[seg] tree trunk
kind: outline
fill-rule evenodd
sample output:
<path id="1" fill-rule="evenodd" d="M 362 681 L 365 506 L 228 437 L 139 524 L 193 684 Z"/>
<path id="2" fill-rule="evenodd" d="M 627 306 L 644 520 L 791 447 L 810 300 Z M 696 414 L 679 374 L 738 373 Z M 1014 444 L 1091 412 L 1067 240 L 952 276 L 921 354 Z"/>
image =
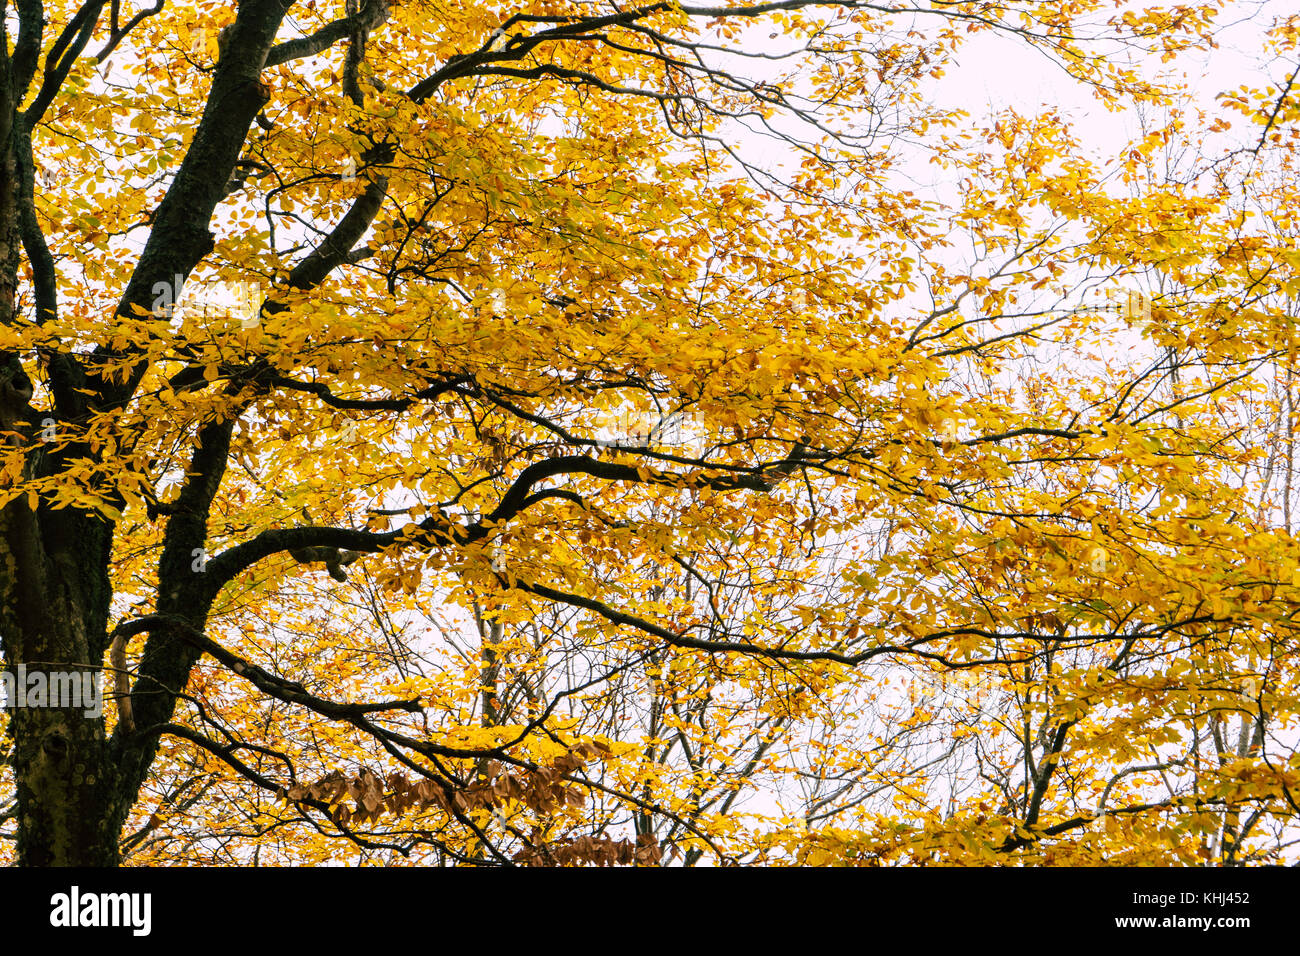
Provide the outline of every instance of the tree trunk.
<path id="1" fill-rule="evenodd" d="M 110 598 L 108 569 L 113 526 L 102 516 L 70 509 L 53 510 L 23 494 L 0 509 L 0 643 L 6 669 L 15 674 L 87 674 L 100 679 Z M 110 761 L 102 714 L 87 716 L 85 707 L 17 706 L 23 700 L 17 693 L 7 702 L 16 788 L 19 862 L 22 866 L 113 865 L 118 862 L 118 835 L 124 816 L 114 795 L 121 791 L 114 761 Z M 4 29 L 0 26 L 0 271 L 0 328 L 17 328 L 23 321 L 16 313 L 16 289 L 21 242 L 20 198 L 24 185 L 18 157 L 19 137 L 13 70 Z M 30 386 L 17 351 L 0 351 L 0 423 L 7 446 L 26 446 L 23 478 L 44 477 L 53 465 L 39 450 L 36 425 L 30 419 Z"/>
<path id="2" fill-rule="evenodd" d="M 0 511 L 0 628 L 6 665 L 11 672 L 92 674 L 104 689 L 101 673 L 109 595 L 107 569 L 110 526 L 103 518 L 68 511 L 52 512 L 40 506 L 34 514 L 23 496 Z M 117 762 L 111 758 L 102 714 L 87 714 L 88 707 L 17 706 L 19 697 L 10 700 L 9 733 L 13 742 L 13 768 L 17 785 L 18 856 L 20 865 L 114 865 L 118 860 L 117 839 L 124 815 L 117 809 L 120 784 Z"/>

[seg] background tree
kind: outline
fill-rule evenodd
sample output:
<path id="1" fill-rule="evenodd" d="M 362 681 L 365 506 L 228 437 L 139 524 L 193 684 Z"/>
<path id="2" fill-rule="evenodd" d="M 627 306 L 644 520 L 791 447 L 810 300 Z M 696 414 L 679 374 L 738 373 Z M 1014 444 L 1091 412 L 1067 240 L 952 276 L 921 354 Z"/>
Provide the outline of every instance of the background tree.
<path id="1" fill-rule="evenodd" d="M 53 708 L 9 711 L 13 849 L 20 864 L 362 860 L 502 864 L 1011 859 L 1050 861 L 1277 858 L 1295 809 L 1294 543 L 1243 479 L 1260 460 L 1242 425 L 1253 379 L 1287 347 L 1277 295 L 1296 281 L 1294 252 L 1242 220 L 1239 188 L 1295 130 L 1290 88 L 1239 101 L 1264 127 L 1261 148 L 1211 185 L 1159 181 L 1116 196 L 1053 111 L 972 125 L 932 96 L 965 39 L 985 33 L 1036 49 L 1110 106 L 1169 102 L 1140 59 L 1210 44 L 1214 6 L 1114 12 L 1100 5 L 779 3 L 747 6 L 443 5 L 423 2 L 15 5 L 7 9 L 0 89 L 4 475 L 0 521 L 0 633 L 6 665 L 109 671 L 121 688 L 109 721 Z M 1051 294 L 1158 269 L 1172 291 L 1122 315 L 1067 307 Z M 933 161 L 947 187 L 920 197 L 902 179 L 919 160 Z M 1175 390 L 1150 350 L 1200 350 Z M 1145 171 L 1169 127 L 1127 149 L 1116 172 Z M 1221 717 L 1245 715 L 1234 751 Z M 1271 37 L 1286 52 L 1295 24 L 1281 22 Z"/>

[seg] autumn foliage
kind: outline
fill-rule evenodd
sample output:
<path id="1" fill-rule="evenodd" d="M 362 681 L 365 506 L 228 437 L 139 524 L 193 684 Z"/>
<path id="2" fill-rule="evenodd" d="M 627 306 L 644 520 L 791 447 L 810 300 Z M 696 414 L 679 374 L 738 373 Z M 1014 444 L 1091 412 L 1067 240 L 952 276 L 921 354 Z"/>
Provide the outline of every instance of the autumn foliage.
<path id="1" fill-rule="evenodd" d="M 1217 62 L 1224 5 L 794 0 L 748 5 L 249 0 L 139 5 L 13 3 L 0 94 L 0 429 L 0 644 L 4 665 L 103 671 L 107 713 L 12 707 L 0 762 L 0 855 L 27 864 L 735 865 L 740 864 L 1241 864 L 1292 860 L 1300 812 L 1300 543 L 1293 535 L 1296 413 L 1298 19 L 1250 9 L 1260 71 L 1205 95 L 1178 80 L 1175 67 Z M 1090 120 L 1061 105 L 965 112 L 949 96 L 966 61 L 1027 53 L 1096 115 Z"/>

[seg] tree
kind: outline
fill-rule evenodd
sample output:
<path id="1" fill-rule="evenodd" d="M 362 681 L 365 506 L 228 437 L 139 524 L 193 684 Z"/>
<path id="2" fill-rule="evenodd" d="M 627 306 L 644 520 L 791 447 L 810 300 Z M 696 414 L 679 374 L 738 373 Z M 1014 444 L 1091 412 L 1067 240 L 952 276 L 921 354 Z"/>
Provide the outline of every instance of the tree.
<path id="1" fill-rule="evenodd" d="M 1056 862 L 1280 859 L 1294 838 L 1297 548 L 1252 477 L 1262 462 L 1251 429 L 1281 412 L 1253 389 L 1270 362 L 1290 370 L 1297 257 L 1285 230 L 1293 195 L 1260 187 L 1265 170 L 1286 172 L 1300 111 L 1292 85 L 1233 100 L 1263 132 L 1252 154 L 1227 153 L 1186 181 L 1157 173 L 1156 152 L 1182 134 L 1172 120 L 1131 147 L 1116 166 L 1131 192 L 1112 190 L 1055 111 L 971 123 L 930 96 L 968 38 L 989 35 L 1035 49 L 1112 108 L 1175 103 L 1143 60 L 1211 46 L 1214 5 L 1111 13 L 1100 4 L 782 2 L 718 7 L 537 2 L 449 7 L 421 1 L 50 4 L 21 1 L 5 17 L 0 186 L 0 424 L 6 432 L 0 518 L 0 637 L 6 667 L 111 675 L 107 716 L 65 706 L 8 709 L 14 855 L 22 865 L 407 859 L 422 863 L 901 862 L 943 859 Z M 1142 278 L 1164 284 L 1116 309 L 1064 307 L 1054 290 L 1119 289 Z M 936 164 L 944 187 L 920 197 L 902 180 L 918 160 Z M 1295 20 L 1273 23 L 1269 41 L 1294 54 Z"/>

